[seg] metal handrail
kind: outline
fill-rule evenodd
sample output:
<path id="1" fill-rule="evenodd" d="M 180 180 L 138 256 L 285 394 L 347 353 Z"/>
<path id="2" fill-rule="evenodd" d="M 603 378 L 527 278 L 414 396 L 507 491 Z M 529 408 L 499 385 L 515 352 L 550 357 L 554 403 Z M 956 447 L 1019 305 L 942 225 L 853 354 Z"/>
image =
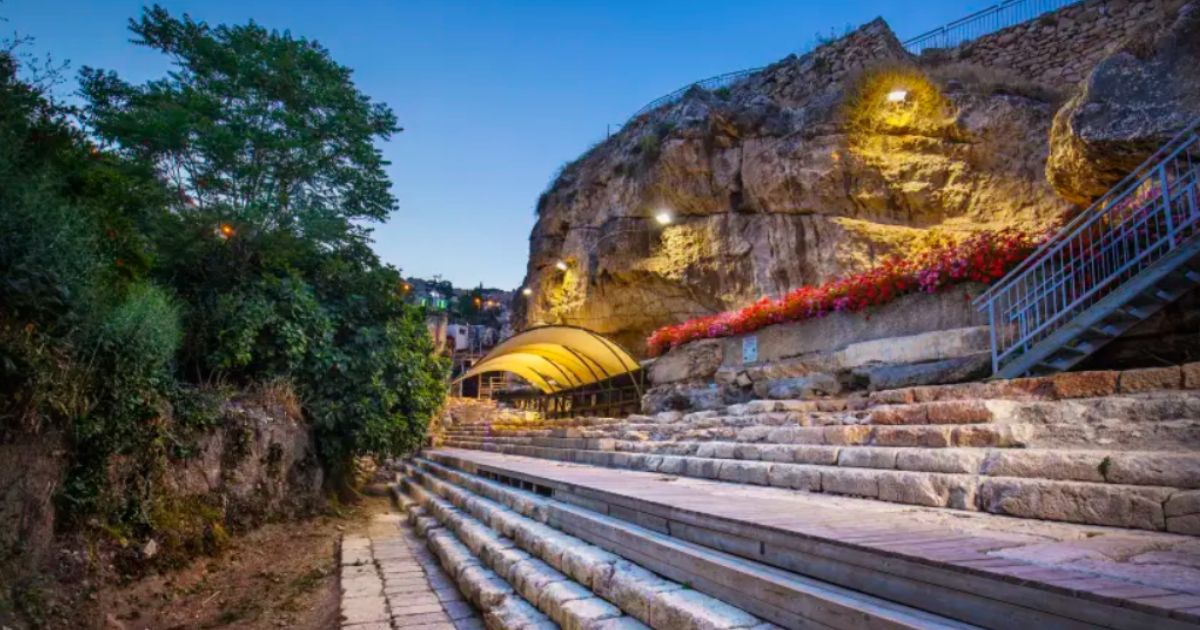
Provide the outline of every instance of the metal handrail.
<path id="1" fill-rule="evenodd" d="M 1082 0 L 1005 0 L 1000 3 L 973 13 L 904 41 L 901 45 L 912 54 L 918 54 L 926 48 L 944 48 L 953 47 L 974 39 L 1027 21 L 1046 13 L 1077 3 Z M 694 87 L 710 90 L 726 87 L 745 77 L 763 70 L 767 66 L 763 66 L 721 74 L 694 82 L 659 98 L 653 100 L 637 110 L 628 120 L 633 120 L 664 105 L 677 101 Z M 811 45 L 800 51 L 801 55 L 811 52 L 815 47 Z M 935 47 L 929 44 L 941 36 Z"/>
<path id="2" fill-rule="evenodd" d="M 911 53 L 916 54 L 927 48 L 951 48 L 985 35 L 993 33 L 1028 21 L 1047 13 L 1076 3 L 1080 0 L 1007 0 L 931 30 L 903 42 L 904 47 Z"/>
<path id="3" fill-rule="evenodd" d="M 1084 212 L 1075 217 L 1019 265 L 973 301 L 977 308 L 988 313 L 992 331 L 993 368 L 997 373 L 1091 307 L 1106 309 L 1110 306 L 1097 304 L 1104 298 L 1200 234 L 1200 118 L 1170 140 Z"/>

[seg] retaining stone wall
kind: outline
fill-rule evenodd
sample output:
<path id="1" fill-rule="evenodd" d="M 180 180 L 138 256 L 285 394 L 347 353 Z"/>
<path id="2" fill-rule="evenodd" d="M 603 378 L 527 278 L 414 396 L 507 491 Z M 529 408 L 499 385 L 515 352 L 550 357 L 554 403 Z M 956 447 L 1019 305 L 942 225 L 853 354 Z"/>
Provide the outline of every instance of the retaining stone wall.
<path id="1" fill-rule="evenodd" d="M 1083 80 L 1106 53 L 1140 28 L 1170 24 L 1184 0 L 1086 0 L 1059 10 L 966 43 L 950 51 L 929 50 L 924 56 L 931 58 L 946 57 L 950 60 L 1008 69 L 1034 81 L 1056 85 L 1073 84 Z"/>

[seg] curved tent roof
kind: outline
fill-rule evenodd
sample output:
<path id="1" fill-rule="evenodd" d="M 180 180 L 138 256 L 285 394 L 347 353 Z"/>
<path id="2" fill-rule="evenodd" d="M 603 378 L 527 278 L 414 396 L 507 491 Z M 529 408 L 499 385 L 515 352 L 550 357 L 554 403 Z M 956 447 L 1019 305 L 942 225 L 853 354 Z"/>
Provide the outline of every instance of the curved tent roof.
<path id="1" fill-rule="evenodd" d="M 583 328 L 559 325 L 533 328 L 511 337 L 495 347 L 468 371 L 458 378 L 456 382 L 487 372 L 504 371 L 513 373 L 525 379 L 544 393 L 553 393 L 594 383 L 634 371 L 639 368 L 639 364 L 628 352 L 607 338 Z"/>

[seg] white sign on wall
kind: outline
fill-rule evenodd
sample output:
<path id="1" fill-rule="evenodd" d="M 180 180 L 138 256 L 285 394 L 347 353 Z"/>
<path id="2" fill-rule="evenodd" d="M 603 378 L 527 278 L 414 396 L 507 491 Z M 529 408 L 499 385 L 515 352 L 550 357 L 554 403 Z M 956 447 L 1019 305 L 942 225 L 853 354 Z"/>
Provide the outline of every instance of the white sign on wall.
<path id="1" fill-rule="evenodd" d="M 742 338 L 742 360 L 743 364 L 755 363 L 758 359 L 758 346 L 757 337 L 753 335 Z"/>

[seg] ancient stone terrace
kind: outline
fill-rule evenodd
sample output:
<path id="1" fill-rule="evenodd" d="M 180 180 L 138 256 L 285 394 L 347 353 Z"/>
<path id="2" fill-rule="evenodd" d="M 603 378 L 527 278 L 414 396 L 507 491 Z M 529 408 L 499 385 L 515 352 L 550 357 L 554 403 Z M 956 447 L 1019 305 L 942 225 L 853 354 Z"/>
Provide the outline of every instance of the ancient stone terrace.
<path id="1" fill-rule="evenodd" d="M 1196 534 L 1200 528 L 1200 363 L 1185 366 L 1114 372 L 1070 373 L 1052 377 L 890 390 L 848 397 L 810 400 L 764 400 L 696 413 L 666 412 L 650 416 L 543 421 L 525 414 L 503 412 L 446 427 L 439 443 L 448 446 L 676 475 L 1038 519 Z"/>
<path id="2" fill-rule="evenodd" d="M 496 628 L 551 622 L 569 627 L 744 628 L 766 623 L 786 627 L 1187 627 L 1200 624 L 1200 429 L 1200 363 L 1166 368 L 1063 374 L 1051 377 L 907 388 L 803 400 L 761 400 L 700 412 L 554 420 L 474 401 L 453 403 L 439 426 L 434 448 L 406 465 L 401 476 L 418 530 L 428 531 L 446 566 L 480 566 L 458 582 L 469 592 L 491 585 L 493 599 L 477 601 Z M 552 590 L 531 585 L 536 584 L 564 582 Z"/>

